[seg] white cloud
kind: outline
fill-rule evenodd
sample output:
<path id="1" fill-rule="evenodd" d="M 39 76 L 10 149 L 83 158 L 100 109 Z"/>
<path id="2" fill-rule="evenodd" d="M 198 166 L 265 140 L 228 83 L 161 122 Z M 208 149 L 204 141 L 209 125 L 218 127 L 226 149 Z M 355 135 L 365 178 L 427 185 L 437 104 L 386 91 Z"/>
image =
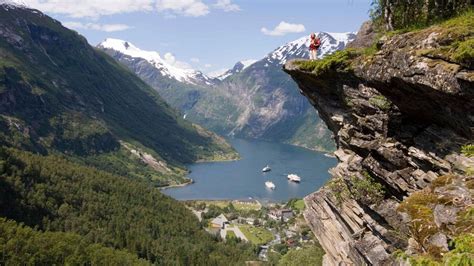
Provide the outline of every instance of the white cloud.
<path id="1" fill-rule="evenodd" d="M 278 25 L 272 30 L 270 30 L 264 27 L 260 31 L 266 35 L 275 36 L 283 36 L 290 33 L 300 33 L 305 31 L 306 30 L 304 25 L 302 24 L 296 24 L 288 23 L 284 21 L 281 21 L 279 25 Z"/>
<path id="2" fill-rule="evenodd" d="M 185 62 L 180 61 L 176 60 L 176 58 L 173 54 L 168 52 L 169 53 L 164 54 L 164 60 L 169 64 L 178 68 L 187 69 L 193 68 L 191 66 L 191 65 Z"/>
<path id="3" fill-rule="evenodd" d="M 239 11 L 241 10 L 239 6 L 238 5 L 231 2 L 231 0 L 217 0 L 217 2 L 212 6 L 215 8 L 224 10 L 226 12 L 232 12 Z"/>
<path id="4" fill-rule="evenodd" d="M 130 26 L 123 24 L 108 24 L 88 23 L 74 22 L 70 21 L 72 22 L 64 22 L 63 25 L 69 28 L 74 29 L 83 29 L 101 31 L 108 32 L 112 32 L 123 31 L 131 28 Z"/>
<path id="5" fill-rule="evenodd" d="M 200 0 L 157 0 L 156 5 L 157 10 L 161 12 L 169 12 L 174 15 L 181 15 L 195 17 L 204 16 L 209 13 L 209 7 Z"/>
<path id="6" fill-rule="evenodd" d="M 212 64 L 205 64 L 204 67 L 207 68 L 211 68 L 212 66 Z"/>
<path id="7" fill-rule="evenodd" d="M 48 12 L 66 15 L 70 17 L 79 18 L 87 17 L 90 18 L 97 18 L 104 15 L 110 15 L 124 13 L 128 13 L 140 11 L 151 11 L 154 9 L 153 5 L 156 0 L 99 0 L 101 1 L 93 0 L 71 0 L 67 1 L 63 0 L 17 0 L 29 6 L 40 10 L 44 12 Z"/>
<path id="8" fill-rule="evenodd" d="M 190 61 L 194 63 L 199 63 L 200 61 L 200 59 L 198 58 L 194 58 L 196 57 L 190 59 Z"/>
<path id="9" fill-rule="evenodd" d="M 196 17 L 208 15 L 210 7 L 201 0 L 119 0 L 112 0 L 26 0 L 12 0 L 23 3 L 33 8 L 46 12 L 61 14 L 75 18 L 98 18 L 102 16 L 118 14 L 124 13 L 157 11 L 166 13 L 166 15 L 171 16 L 180 15 Z M 239 7 L 227 0 L 218 0 L 216 5 L 225 11 L 234 9 Z"/>

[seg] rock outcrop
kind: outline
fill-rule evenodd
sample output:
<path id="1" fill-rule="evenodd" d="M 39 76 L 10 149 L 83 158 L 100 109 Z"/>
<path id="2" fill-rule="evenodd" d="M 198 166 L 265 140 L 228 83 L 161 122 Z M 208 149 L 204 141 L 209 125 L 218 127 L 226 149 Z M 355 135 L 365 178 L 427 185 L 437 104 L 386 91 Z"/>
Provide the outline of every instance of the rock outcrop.
<path id="1" fill-rule="evenodd" d="M 333 65 L 320 71 L 306 71 L 301 65 L 306 62 L 294 61 L 285 64 L 284 69 L 298 84 L 302 94 L 307 97 L 334 134 L 338 148 L 335 154 L 340 162 L 331 172 L 333 179 L 326 186 L 305 198 L 307 209 L 304 216 L 326 252 L 325 265 L 383 265 L 395 262 L 394 251 L 399 250 L 418 252 L 423 249 L 423 243 L 413 235 L 412 217 L 400 209 L 401 202 L 413 193 L 426 190 L 438 193 L 430 184 L 441 176 L 449 175 L 460 182 L 450 184 L 450 190 L 462 191 L 462 200 L 467 202 L 452 205 L 435 206 L 435 222 L 440 227 L 451 218 L 446 213 L 454 213 L 472 204 L 473 189 L 466 188 L 466 182 L 472 182 L 472 169 L 474 161 L 460 154 L 461 146 L 474 142 L 474 69 L 426 52 L 454 42 L 453 36 L 435 27 L 382 39 L 378 44 L 379 50 L 371 56 L 361 53 L 344 66 Z M 359 187 L 354 182 L 368 179 L 383 186 L 383 200 L 373 200 L 369 186 Z M 440 233 L 425 240 L 445 250 L 450 236 Z"/>

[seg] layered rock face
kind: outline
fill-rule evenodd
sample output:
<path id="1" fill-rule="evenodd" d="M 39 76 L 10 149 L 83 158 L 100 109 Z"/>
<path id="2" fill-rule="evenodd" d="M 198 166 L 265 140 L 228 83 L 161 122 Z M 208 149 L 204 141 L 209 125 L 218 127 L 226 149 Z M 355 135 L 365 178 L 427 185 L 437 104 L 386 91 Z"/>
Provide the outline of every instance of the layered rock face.
<path id="1" fill-rule="evenodd" d="M 338 148 L 335 153 L 340 163 L 330 171 L 334 179 L 338 179 L 349 188 L 346 193 L 337 189 L 338 183 L 331 180 L 324 188 L 304 198 L 307 206 L 305 217 L 326 252 L 325 261 L 326 265 L 381 265 L 395 262 L 393 254 L 396 250 L 414 250 L 425 243 L 415 243 L 410 225 L 414 218 L 400 211 L 399 205 L 407 196 L 424 189 L 430 189 L 430 183 L 439 177 L 448 174 L 455 176 L 460 184 L 452 191 L 458 191 L 452 197 L 462 197 L 462 204 L 456 206 L 460 209 L 472 204 L 473 190 L 466 187 L 464 182 L 471 180 L 468 168 L 474 165 L 473 160 L 460 154 L 461 146 L 474 142 L 474 70 L 426 52 L 450 41 L 446 34 L 440 34 L 434 29 L 395 36 L 380 42 L 378 52 L 370 56 L 360 56 L 352 60 L 349 67 L 333 67 L 317 72 L 304 71 L 297 62 L 289 62 L 283 68 L 298 84 L 302 94 L 307 97 L 334 134 Z M 370 176 L 374 183 L 383 185 L 383 200 L 377 200 L 369 193 L 359 196 L 354 180 L 363 180 Z M 447 245 L 443 234 L 440 246 Z"/>

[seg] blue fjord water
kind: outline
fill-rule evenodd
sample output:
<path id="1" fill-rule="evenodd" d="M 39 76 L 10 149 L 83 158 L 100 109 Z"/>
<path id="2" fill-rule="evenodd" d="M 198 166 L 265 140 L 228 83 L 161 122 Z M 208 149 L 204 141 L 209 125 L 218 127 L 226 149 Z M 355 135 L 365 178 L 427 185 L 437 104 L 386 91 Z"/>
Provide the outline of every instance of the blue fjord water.
<path id="1" fill-rule="evenodd" d="M 203 199 L 207 200 L 230 199 L 247 199 L 251 198 L 271 202 L 281 202 L 293 198 L 301 198 L 315 191 L 323 185 L 329 178 L 328 170 L 336 165 L 336 159 L 327 157 L 323 153 L 315 152 L 285 144 L 237 139 L 231 139 L 230 142 L 239 153 L 242 159 L 238 161 L 227 162 L 199 163 L 188 166 L 191 172 L 188 176 L 196 182 L 188 186 L 163 190 L 164 193 L 176 199 L 181 200 Z M 299 184 L 288 181 L 286 176 L 291 173 L 299 175 L 303 180 Z M 270 179 L 276 186 L 275 190 L 267 189 L 264 183 Z M 271 166 L 272 171 L 267 173 L 261 171 L 267 164 Z"/>

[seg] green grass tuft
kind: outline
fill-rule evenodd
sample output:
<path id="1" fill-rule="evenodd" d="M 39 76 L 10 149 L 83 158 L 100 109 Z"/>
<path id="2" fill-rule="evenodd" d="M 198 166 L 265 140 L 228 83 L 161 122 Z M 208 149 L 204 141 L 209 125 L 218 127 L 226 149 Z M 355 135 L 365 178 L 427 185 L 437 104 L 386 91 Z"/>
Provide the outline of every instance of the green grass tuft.
<path id="1" fill-rule="evenodd" d="M 338 51 L 319 60 L 314 60 L 296 61 L 295 64 L 299 66 L 301 70 L 308 71 L 315 73 L 316 75 L 320 75 L 326 73 L 330 70 L 335 70 L 350 71 L 350 60 L 353 59 L 361 54 L 361 51 L 354 49 L 345 49 L 347 50 Z"/>
<path id="2" fill-rule="evenodd" d="M 471 144 L 463 146 L 461 150 L 462 154 L 463 154 L 467 157 L 474 157 L 474 144 Z"/>

